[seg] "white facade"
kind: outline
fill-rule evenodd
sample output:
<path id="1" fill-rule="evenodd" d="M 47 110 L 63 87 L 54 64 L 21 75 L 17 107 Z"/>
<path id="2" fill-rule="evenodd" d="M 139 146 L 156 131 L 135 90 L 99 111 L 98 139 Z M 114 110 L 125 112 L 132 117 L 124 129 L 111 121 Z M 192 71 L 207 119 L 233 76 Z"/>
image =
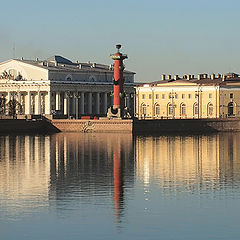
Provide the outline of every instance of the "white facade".
<path id="1" fill-rule="evenodd" d="M 19 60 L 10 60 L 0 63 L 0 115 L 13 115 L 13 107 L 16 115 L 55 115 L 61 117 L 71 116 L 78 118 L 83 115 L 105 115 L 108 107 L 112 105 L 112 96 L 113 87 L 112 83 L 113 77 L 113 67 L 94 63 L 74 63 L 69 60 L 59 56 L 55 56 L 45 61 Z M 133 108 L 133 99 L 129 97 L 134 95 L 134 72 L 124 71 L 125 84 L 124 89 L 126 93 L 126 103 L 128 108 Z"/>

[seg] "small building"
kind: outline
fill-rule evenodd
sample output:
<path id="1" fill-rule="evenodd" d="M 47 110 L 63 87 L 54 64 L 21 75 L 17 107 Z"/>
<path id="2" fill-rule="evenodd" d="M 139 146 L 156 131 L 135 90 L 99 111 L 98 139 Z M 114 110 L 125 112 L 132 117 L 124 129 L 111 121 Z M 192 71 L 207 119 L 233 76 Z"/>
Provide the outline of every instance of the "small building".
<path id="1" fill-rule="evenodd" d="M 177 76 L 173 78 L 169 75 L 167 78 L 164 74 L 161 81 L 154 82 L 147 84 L 138 85 L 136 88 L 136 112 L 135 116 L 139 119 L 172 119 L 176 118 L 178 119 L 185 118 L 189 119 L 202 118 L 215 118 L 236 117 L 240 117 L 240 78 L 238 74 L 233 73 L 229 73 L 222 76 L 219 74 L 213 74 L 209 76 L 206 74 L 199 74 L 196 79 L 193 75 L 186 75 L 181 78 Z"/>
<path id="2" fill-rule="evenodd" d="M 112 105 L 113 79 L 113 65 L 106 65 L 88 62 L 88 63 L 73 62 L 61 56 L 54 56 L 50 58 L 42 61 L 38 59 L 33 60 L 17 59 L 13 59 L 0 63 L 0 115 L 14 115 L 18 116 L 35 115 L 44 115 L 51 118 L 54 115 L 60 117 L 71 117 L 78 118 L 84 115 L 106 115 L 108 107 Z M 133 109 L 133 105 L 134 87 L 134 72 L 124 70 L 124 74 L 125 84 L 124 89 L 126 94 L 125 103 L 127 107 Z"/>

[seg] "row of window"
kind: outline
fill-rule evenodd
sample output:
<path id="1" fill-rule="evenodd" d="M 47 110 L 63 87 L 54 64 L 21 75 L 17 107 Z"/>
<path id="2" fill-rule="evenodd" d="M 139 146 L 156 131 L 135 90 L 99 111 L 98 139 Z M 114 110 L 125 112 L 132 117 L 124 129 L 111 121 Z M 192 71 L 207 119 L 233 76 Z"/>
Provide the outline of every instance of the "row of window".
<path id="1" fill-rule="evenodd" d="M 173 104 L 168 104 L 167 107 L 167 114 L 169 115 L 173 115 L 175 113 L 174 110 L 175 106 L 171 105 Z M 214 111 L 212 102 L 211 104 L 210 102 L 207 107 L 207 111 L 209 116 L 213 115 L 213 111 Z M 186 114 L 186 104 L 181 104 L 180 107 L 180 115 L 185 116 Z M 199 113 L 199 107 L 197 103 L 193 104 L 193 113 L 194 115 L 198 115 Z M 141 114 L 146 115 L 147 113 L 147 108 L 146 104 L 143 103 L 141 106 Z M 160 105 L 156 103 L 154 111 L 155 110 L 154 116 L 155 115 L 160 115 Z"/>
<path id="2" fill-rule="evenodd" d="M 169 93 L 168 97 L 169 99 L 173 98 L 177 99 L 179 98 L 179 94 L 173 93 Z M 185 99 L 186 96 L 189 100 L 190 99 L 192 98 L 192 94 L 180 94 L 181 99 Z M 155 97 L 155 99 L 160 99 L 160 94 L 156 94 Z M 166 94 L 161 94 L 161 98 L 164 99 L 166 99 Z M 144 94 L 142 94 L 142 99 L 146 99 L 147 96 Z M 152 99 L 152 94 L 148 94 L 148 99 Z M 212 93 L 209 93 L 208 97 L 211 99 L 212 97 Z M 233 98 L 233 93 L 230 93 L 230 98 Z M 198 98 L 199 94 L 195 94 L 195 98 Z"/>

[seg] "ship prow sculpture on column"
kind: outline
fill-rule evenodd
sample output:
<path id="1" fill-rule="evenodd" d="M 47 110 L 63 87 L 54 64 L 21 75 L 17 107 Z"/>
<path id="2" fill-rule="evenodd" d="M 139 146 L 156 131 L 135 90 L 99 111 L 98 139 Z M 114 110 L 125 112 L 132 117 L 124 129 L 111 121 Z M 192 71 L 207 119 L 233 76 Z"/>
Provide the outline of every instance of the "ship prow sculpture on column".
<path id="1" fill-rule="evenodd" d="M 117 49 L 117 53 L 109 55 L 114 61 L 114 69 L 113 90 L 113 104 L 114 105 L 109 108 L 107 113 L 107 117 L 111 119 L 113 118 L 118 119 L 129 118 L 130 116 L 126 111 L 124 108 L 124 103 L 125 95 L 123 87 L 124 83 L 123 73 L 125 66 L 124 68 L 123 60 L 128 58 L 126 54 L 122 54 L 120 51 L 121 45 L 117 43 L 116 47 Z"/>

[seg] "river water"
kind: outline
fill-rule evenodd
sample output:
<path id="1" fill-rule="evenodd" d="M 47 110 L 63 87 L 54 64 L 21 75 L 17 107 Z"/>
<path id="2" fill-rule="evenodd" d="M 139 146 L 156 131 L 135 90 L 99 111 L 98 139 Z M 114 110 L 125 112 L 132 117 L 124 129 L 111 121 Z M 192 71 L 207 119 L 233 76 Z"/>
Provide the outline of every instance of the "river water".
<path id="1" fill-rule="evenodd" d="M 58 239 L 171 239 L 240 239 L 239 221 L 240 209 L 240 133 L 223 133 L 219 134 L 186 136 L 182 135 L 170 136 L 134 136 L 130 134 L 84 134 L 72 133 L 66 134 L 61 133 L 53 135 L 10 135 L 0 136 L 0 239 L 29 239 L 33 240 Z"/>

